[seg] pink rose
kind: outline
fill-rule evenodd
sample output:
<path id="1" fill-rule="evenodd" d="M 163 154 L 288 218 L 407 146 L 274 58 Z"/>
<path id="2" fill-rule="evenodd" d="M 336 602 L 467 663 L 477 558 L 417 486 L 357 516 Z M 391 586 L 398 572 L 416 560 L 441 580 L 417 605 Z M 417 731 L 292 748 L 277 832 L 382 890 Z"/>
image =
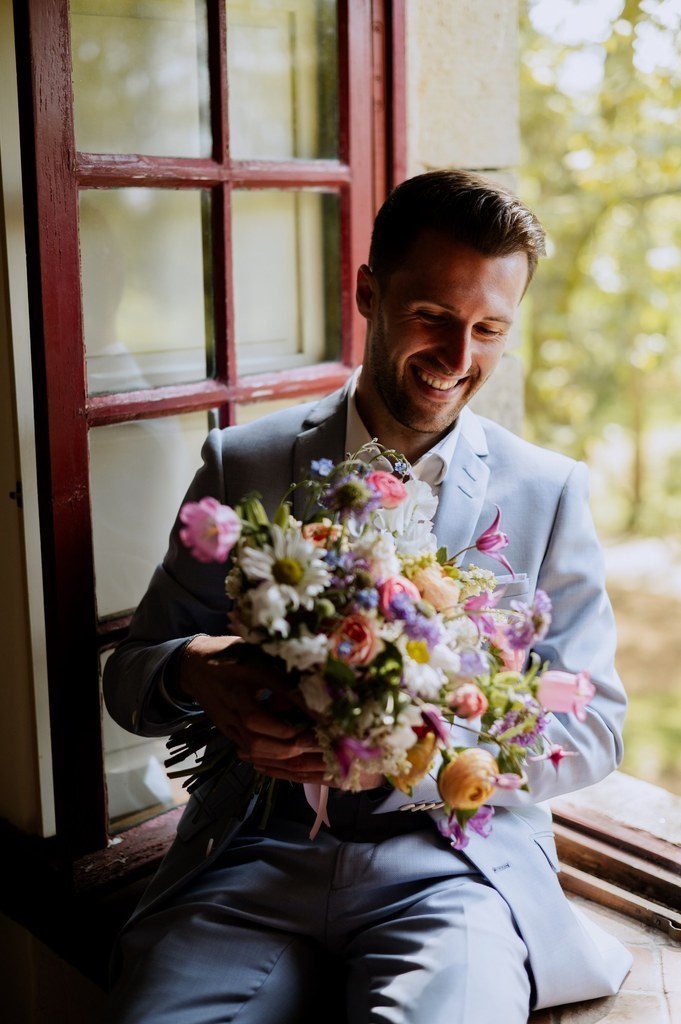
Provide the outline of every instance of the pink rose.
<path id="1" fill-rule="evenodd" d="M 583 671 L 575 674 L 557 670 L 548 670 L 540 679 L 537 698 L 541 705 L 548 710 L 556 712 L 573 712 L 580 721 L 586 720 L 585 706 L 595 694 L 596 688 L 590 679 L 589 672 Z"/>
<path id="2" fill-rule="evenodd" d="M 484 714 L 488 706 L 488 701 L 484 694 L 475 683 L 463 683 L 448 698 L 448 704 L 457 717 L 464 719 L 474 718 Z"/>
<path id="3" fill-rule="evenodd" d="M 446 612 L 456 607 L 459 601 L 462 585 L 457 581 L 445 575 L 439 565 L 434 564 L 418 570 L 413 581 L 418 588 L 424 600 L 428 601 L 438 612 Z"/>
<path id="4" fill-rule="evenodd" d="M 335 657 L 349 664 L 358 665 L 365 665 L 369 663 L 380 648 L 381 642 L 377 635 L 374 622 L 357 612 L 346 617 L 330 637 L 331 649 Z"/>
<path id="5" fill-rule="evenodd" d="M 382 507 L 386 509 L 392 509 L 396 507 L 404 501 L 408 493 L 404 484 L 390 473 L 383 471 L 372 471 L 366 478 L 366 483 L 380 496 Z"/>
<path id="6" fill-rule="evenodd" d="M 405 577 L 401 576 L 391 576 L 379 588 L 379 608 L 386 619 L 393 619 L 397 617 L 391 606 L 393 601 L 403 595 L 407 597 L 412 601 L 417 602 L 421 600 L 421 594 L 416 585 Z"/>
<path id="7" fill-rule="evenodd" d="M 508 671 L 512 671 L 521 672 L 525 664 L 527 657 L 527 651 L 521 648 L 517 649 L 511 648 L 508 643 L 508 639 L 504 633 L 497 631 L 490 639 L 492 644 L 497 648 L 504 668 Z"/>

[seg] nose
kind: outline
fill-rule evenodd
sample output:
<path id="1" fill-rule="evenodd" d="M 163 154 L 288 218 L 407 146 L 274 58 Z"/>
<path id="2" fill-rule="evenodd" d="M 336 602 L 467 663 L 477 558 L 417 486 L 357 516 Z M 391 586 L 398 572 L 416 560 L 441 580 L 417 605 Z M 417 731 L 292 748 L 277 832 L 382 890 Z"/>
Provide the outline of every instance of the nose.
<path id="1" fill-rule="evenodd" d="M 465 376 L 471 367 L 472 359 L 472 346 L 473 342 L 471 328 L 465 324 L 456 324 L 447 332 L 447 336 L 442 339 L 442 343 L 438 352 L 438 358 L 449 375 L 461 377 Z"/>

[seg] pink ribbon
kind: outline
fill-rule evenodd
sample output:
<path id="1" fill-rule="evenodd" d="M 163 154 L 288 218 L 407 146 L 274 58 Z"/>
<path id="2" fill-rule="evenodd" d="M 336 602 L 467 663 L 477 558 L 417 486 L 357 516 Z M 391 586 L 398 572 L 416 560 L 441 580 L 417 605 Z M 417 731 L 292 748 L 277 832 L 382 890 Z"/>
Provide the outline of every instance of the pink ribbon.
<path id="1" fill-rule="evenodd" d="M 309 839 L 314 840 L 323 822 L 328 828 L 330 825 L 327 809 L 329 790 L 328 785 L 305 783 L 303 786 L 306 799 L 312 808 L 316 813 L 316 817 L 309 834 Z"/>

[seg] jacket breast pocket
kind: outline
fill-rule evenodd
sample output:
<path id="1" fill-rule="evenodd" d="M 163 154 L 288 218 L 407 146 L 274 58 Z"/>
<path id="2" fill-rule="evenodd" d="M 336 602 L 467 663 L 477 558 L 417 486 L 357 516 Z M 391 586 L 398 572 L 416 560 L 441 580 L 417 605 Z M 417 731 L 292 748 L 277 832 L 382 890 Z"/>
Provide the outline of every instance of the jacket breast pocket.
<path id="1" fill-rule="evenodd" d="M 496 593 L 503 591 L 502 596 L 498 603 L 498 607 L 503 608 L 510 608 L 510 600 L 516 600 L 527 601 L 530 597 L 530 580 L 526 573 L 520 573 L 513 577 L 510 575 L 501 575 L 496 577 L 497 581 Z"/>
<path id="2" fill-rule="evenodd" d="M 554 872 L 558 873 L 560 870 L 560 864 L 557 851 L 554 833 L 548 831 L 546 832 L 534 833 L 532 837 L 537 846 L 541 849 Z"/>

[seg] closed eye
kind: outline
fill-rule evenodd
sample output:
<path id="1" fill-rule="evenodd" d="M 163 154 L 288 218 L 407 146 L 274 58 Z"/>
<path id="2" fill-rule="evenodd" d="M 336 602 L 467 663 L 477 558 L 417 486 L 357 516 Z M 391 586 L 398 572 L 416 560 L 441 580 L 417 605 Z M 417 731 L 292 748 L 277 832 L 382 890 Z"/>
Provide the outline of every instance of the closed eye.
<path id="1" fill-rule="evenodd" d="M 490 327 L 482 324 L 476 325 L 476 331 L 485 337 L 494 338 L 503 336 L 507 333 L 506 329 Z"/>
<path id="2" fill-rule="evenodd" d="M 417 316 L 418 314 L 419 319 L 426 323 L 431 324 L 438 325 L 446 323 L 448 319 L 446 315 L 426 310 L 419 310 Z"/>

